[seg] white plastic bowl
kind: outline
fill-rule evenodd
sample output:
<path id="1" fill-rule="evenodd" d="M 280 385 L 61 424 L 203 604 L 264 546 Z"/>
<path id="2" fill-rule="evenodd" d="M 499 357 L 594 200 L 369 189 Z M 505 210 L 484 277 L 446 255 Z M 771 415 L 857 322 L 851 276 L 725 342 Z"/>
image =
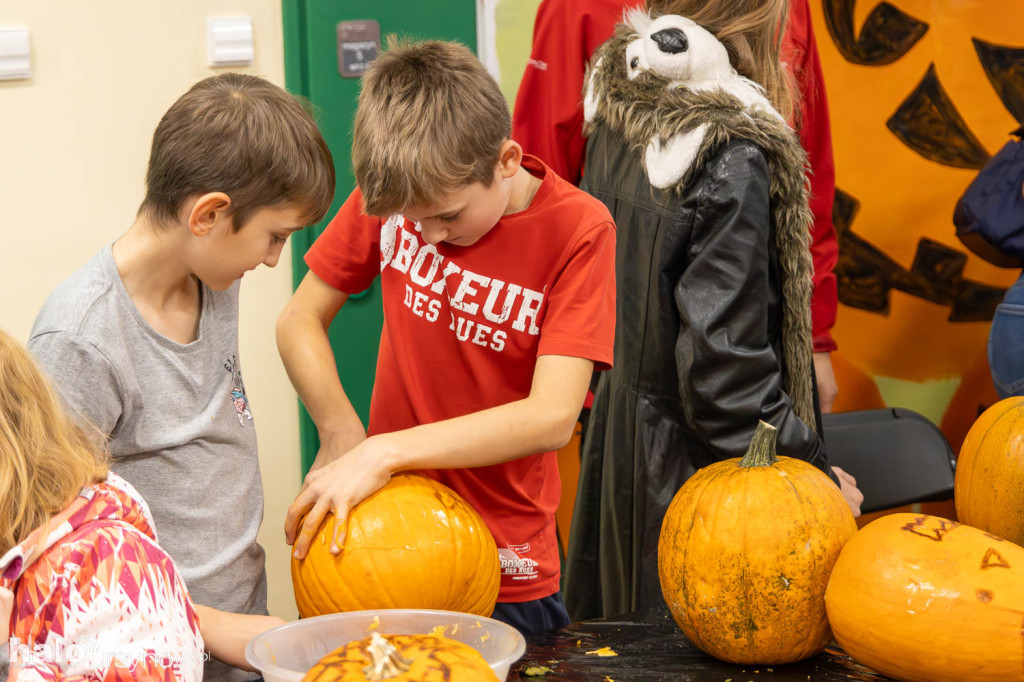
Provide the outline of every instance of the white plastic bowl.
<path id="1" fill-rule="evenodd" d="M 515 628 L 494 619 L 456 612 L 436 610 L 386 609 L 374 611 L 357 611 L 319 616 L 288 623 L 265 632 L 252 639 L 245 650 L 246 660 L 261 672 L 266 682 L 299 682 L 311 668 L 329 653 L 351 641 L 363 639 L 375 632 L 382 634 L 432 634 L 436 626 L 445 626 L 444 636 L 470 645 L 480 652 L 500 680 L 506 680 L 511 665 L 525 653 L 525 638 Z"/>

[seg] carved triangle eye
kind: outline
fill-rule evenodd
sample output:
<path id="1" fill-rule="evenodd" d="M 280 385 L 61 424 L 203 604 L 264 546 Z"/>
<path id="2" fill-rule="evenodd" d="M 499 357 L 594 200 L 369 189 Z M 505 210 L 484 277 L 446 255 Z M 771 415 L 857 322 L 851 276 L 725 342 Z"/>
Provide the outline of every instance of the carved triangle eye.
<path id="1" fill-rule="evenodd" d="M 989 79 L 1005 107 L 1018 122 L 1024 124 L 1024 48 L 1001 46 L 989 43 L 973 37 L 973 42 L 980 61 Z"/>
<path id="2" fill-rule="evenodd" d="M 919 84 L 887 122 L 887 126 L 902 142 L 925 158 L 948 166 L 981 169 L 991 156 L 980 141 L 971 131 L 940 82 L 933 63 Z"/>
<path id="3" fill-rule="evenodd" d="M 856 0 L 823 0 L 824 15 L 827 27 L 838 49 L 847 60 L 855 64 L 877 66 L 889 64 L 901 58 L 927 32 L 929 25 L 903 12 L 887 2 L 880 3 L 869 15 L 859 33 L 854 28 L 854 11 Z"/>

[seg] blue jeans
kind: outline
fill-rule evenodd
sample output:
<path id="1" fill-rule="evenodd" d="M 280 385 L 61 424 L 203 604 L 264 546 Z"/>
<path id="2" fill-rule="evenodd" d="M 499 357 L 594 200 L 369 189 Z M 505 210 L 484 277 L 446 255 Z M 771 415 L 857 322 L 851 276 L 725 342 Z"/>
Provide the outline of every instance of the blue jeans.
<path id="1" fill-rule="evenodd" d="M 1003 399 L 1013 396 L 1024 395 L 1024 273 L 1006 293 L 1002 302 L 996 309 L 988 339 L 988 356 L 992 379 L 999 397 Z"/>
<path id="2" fill-rule="evenodd" d="M 513 626 L 525 636 L 539 634 L 564 627 L 570 622 L 560 591 L 553 595 L 541 599 L 523 602 L 498 602 L 491 617 L 497 620 Z"/>

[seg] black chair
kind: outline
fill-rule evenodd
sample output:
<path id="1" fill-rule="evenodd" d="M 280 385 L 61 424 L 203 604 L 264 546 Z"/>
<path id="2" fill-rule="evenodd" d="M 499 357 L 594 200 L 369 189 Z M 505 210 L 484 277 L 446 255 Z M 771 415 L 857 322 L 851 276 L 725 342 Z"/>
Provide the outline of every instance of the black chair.
<path id="1" fill-rule="evenodd" d="M 823 415 L 824 440 L 831 464 L 839 467 L 854 477 L 864 496 L 862 512 L 867 513 L 920 502 L 952 500 L 954 488 L 955 461 L 951 447 L 940 430 L 931 421 L 915 412 L 900 407 Z"/>

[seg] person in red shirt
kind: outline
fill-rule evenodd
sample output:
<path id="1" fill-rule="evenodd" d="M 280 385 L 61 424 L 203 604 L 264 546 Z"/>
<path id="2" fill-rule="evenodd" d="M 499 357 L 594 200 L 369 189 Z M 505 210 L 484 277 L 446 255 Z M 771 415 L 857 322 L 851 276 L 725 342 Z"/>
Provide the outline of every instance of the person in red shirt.
<path id="1" fill-rule="evenodd" d="M 576 185 L 581 179 L 586 143 L 583 133 L 582 89 L 586 65 L 595 49 L 611 36 L 625 9 L 644 5 L 639 0 L 542 0 L 536 17 L 531 55 L 517 94 L 513 117 L 513 136 L 527 153 L 540 157 L 553 171 Z M 811 192 L 810 205 L 814 218 L 811 235 L 811 246 L 814 268 L 811 308 L 813 331 L 814 364 L 822 412 L 829 412 L 838 391 L 829 353 L 837 348 L 831 335 L 838 303 L 836 278 L 833 272 L 838 258 L 838 247 L 832 222 L 832 211 L 835 183 L 830 129 L 824 81 L 812 26 L 808 0 L 791 0 L 782 46 L 782 58 L 797 83 L 799 111 L 795 118 L 800 140 L 809 158 Z M 671 13 L 671 0 L 649 0 L 647 6 L 656 13 Z"/>
<path id="2" fill-rule="evenodd" d="M 300 559 L 329 509 L 342 521 L 350 509 L 385 484 L 394 472 L 417 470 L 450 486 L 482 514 L 497 542 L 502 561 L 502 583 L 494 616 L 532 634 L 569 623 L 559 590 L 560 568 L 554 516 L 561 493 L 555 450 L 569 442 L 593 371 L 611 366 L 615 315 L 615 227 L 603 204 L 559 177 L 510 138 L 511 117 L 497 84 L 467 47 L 452 43 L 428 42 L 394 46 L 377 58 L 363 77 L 354 129 L 353 164 L 358 186 L 305 257 L 310 270 L 278 321 L 278 345 L 289 375 L 317 426 L 322 447 L 300 493 L 288 511 L 285 534 Z M 384 318 L 367 434 L 344 393 L 326 331 L 348 296 L 364 290 L 380 277 Z M 345 524 L 337 523 L 331 551 L 339 551 Z"/>

